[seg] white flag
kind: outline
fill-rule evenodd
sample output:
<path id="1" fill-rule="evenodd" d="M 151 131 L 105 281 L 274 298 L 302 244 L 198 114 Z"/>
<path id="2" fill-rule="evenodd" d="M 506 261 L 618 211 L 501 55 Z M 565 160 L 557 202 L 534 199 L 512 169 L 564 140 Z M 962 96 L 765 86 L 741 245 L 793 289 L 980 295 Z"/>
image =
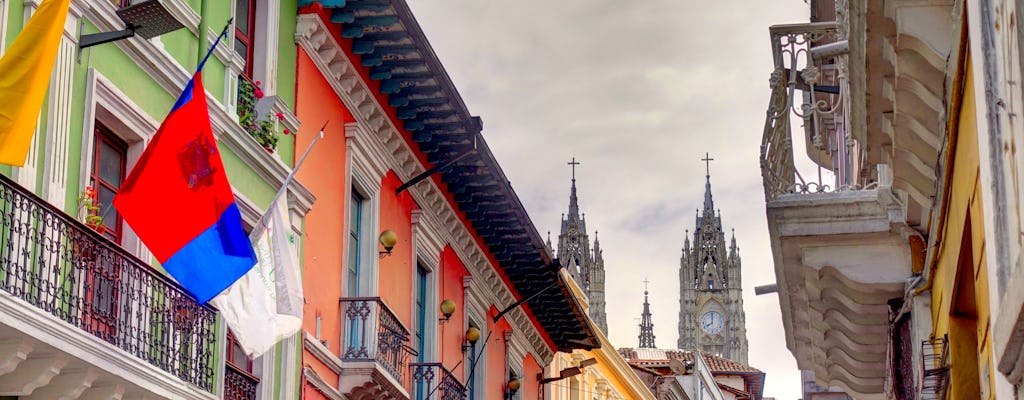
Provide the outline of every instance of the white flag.
<path id="1" fill-rule="evenodd" d="M 269 350 L 279 341 L 295 334 L 300 330 L 302 321 L 303 294 L 299 267 L 285 201 L 279 200 L 272 204 L 268 215 L 264 216 L 264 226 L 250 234 L 259 261 L 251 270 L 211 301 L 220 312 L 241 346 L 249 356 L 255 358 Z"/>

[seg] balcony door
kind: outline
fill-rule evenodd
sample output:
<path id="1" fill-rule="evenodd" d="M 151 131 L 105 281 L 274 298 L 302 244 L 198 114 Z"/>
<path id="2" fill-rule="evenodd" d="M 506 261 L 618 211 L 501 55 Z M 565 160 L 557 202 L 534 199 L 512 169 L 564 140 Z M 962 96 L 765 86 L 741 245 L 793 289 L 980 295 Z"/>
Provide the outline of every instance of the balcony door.
<path id="1" fill-rule="evenodd" d="M 362 277 L 361 258 L 362 248 L 365 244 L 365 225 L 364 217 L 365 199 L 353 187 L 349 205 L 348 260 L 345 269 L 345 297 L 358 297 L 362 294 L 360 289 Z M 358 349 L 365 348 L 366 344 L 363 337 L 365 333 L 363 328 L 364 320 L 358 317 L 351 310 L 346 310 L 346 317 L 347 327 L 346 331 L 347 351 L 343 354 L 358 353 Z M 356 307 L 357 303 L 347 303 L 346 307 Z"/>
<path id="2" fill-rule="evenodd" d="M 80 264 L 78 268 L 83 274 L 82 278 L 83 288 L 82 327 L 87 331 L 110 342 L 114 342 L 117 334 L 119 283 L 121 274 L 120 257 L 114 257 L 112 252 L 103 250 L 101 244 L 97 246 L 78 247 L 76 258 Z M 95 150 L 90 177 L 90 185 L 95 192 L 95 199 L 98 203 L 98 210 L 91 211 L 100 218 L 98 222 L 90 225 L 99 234 L 120 245 L 122 237 L 122 223 L 121 218 L 111 204 L 125 178 L 127 153 L 127 145 L 97 120 L 94 132 Z"/>
<path id="3" fill-rule="evenodd" d="M 417 263 L 416 269 L 417 273 L 415 278 L 414 299 L 414 322 L 413 326 L 414 334 L 414 341 L 413 345 L 416 351 L 416 362 L 421 363 L 427 362 L 426 350 L 427 338 L 427 327 L 426 323 L 427 315 L 427 294 L 428 270 L 421 264 Z M 415 383 L 416 387 L 414 391 L 416 400 L 424 400 L 426 395 L 430 388 L 423 380 L 417 379 Z"/>

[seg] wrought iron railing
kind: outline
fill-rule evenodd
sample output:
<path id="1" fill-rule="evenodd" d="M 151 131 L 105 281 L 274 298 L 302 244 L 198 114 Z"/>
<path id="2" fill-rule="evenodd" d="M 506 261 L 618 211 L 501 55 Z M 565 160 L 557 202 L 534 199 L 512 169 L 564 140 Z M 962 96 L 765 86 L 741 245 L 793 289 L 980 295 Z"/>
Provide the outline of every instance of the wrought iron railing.
<path id="1" fill-rule="evenodd" d="M 213 391 L 214 371 L 212 361 L 215 345 L 215 310 L 197 303 L 176 284 L 122 248 L 0 174 L 0 289 L 145 361 L 207 391 Z"/>
<path id="2" fill-rule="evenodd" d="M 238 368 L 230 363 L 227 363 L 225 368 L 224 385 L 224 392 L 222 398 L 225 400 L 255 400 L 257 387 L 260 380 L 251 374 Z"/>
<path id="3" fill-rule="evenodd" d="M 842 39 L 835 23 L 810 23 L 772 26 L 770 30 L 775 68 L 770 77 L 771 94 L 761 146 L 761 165 L 766 201 L 773 201 L 781 194 L 798 193 L 813 193 L 866 188 L 866 178 L 862 177 L 862 149 L 849 130 L 849 88 L 846 72 L 846 55 L 829 58 L 829 62 L 811 59 L 810 48 Z M 801 175 L 794 161 L 792 116 L 801 120 L 808 155 L 818 167 L 817 179 L 808 179 Z M 796 103 L 797 90 L 801 90 L 801 101 Z M 828 175 L 834 176 L 834 184 L 827 183 Z"/>
<path id="4" fill-rule="evenodd" d="M 946 336 L 922 341 L 921 346 L 922 378 L 921 376 L 921 399 L 945 399 L 945 391 L 949 382 L 950 365 L 949 354 L 949 344 Z"/>
<path id="5" fill-rule="evenodd" d="M 460 400 L 465 398 L 466 392 L 466 387 L 446 368 L 440 363 L 410 363 L 410 370 L 412 375 L 413 395 L 413 400 Z"/>
<path id="6" fill-rule="evenodd" d="M 410 356 L 417 353 L 410 347 L 410 334 L 408 330 L 379 297 L 353 297 L 349 298 L 341 298 L 342 315 L 345 322 L 342 361 L 373 361 L 387 371 L 404 387 L 408 387 L 406 368 Z"/>

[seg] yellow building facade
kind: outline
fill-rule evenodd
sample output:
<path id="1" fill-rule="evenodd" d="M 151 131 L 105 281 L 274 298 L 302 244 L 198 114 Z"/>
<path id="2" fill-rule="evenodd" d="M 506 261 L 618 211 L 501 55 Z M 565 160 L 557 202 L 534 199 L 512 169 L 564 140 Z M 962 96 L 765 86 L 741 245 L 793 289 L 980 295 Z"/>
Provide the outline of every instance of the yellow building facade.
<path id="1" fill-rule="evenodd" d="M 991 389 L 994 382 L 988 296 L 987 260 L 985 252 L 985 232 L 979 164 L 976 100 L 971 64 L 967 60 L 961 74 L 957 77 L 962 89 L 957 110 L 950 122 L 950 126 L 947 183 L 937 228 L 941 235 L 929 268 L 934 268 L 926 275 L 931 277 L 931 298 L 932 334 L 937 347 L 945 337 L 948 341 L 949 384 L 947 389 L 949 399 L 996 398 Z M 943 353 L 941 349 L 930 349 L 939 354 Z"/>
<path id="2" fill-rule="evenodd" d="M 589 351 L 575 350 L 570 353 L 557 353 L 552 361 L 545 369 L 544 375 L 540 380 L 544 400 L 614 400 L 618 399 L 655 400 L 654 396 L 646 385 L 633 371 L 632 367 L 621 357 L 601 330 L 595 329 L 601 347 Z M 586 310 L 590 307 L 585 294 L 575 281 L 566 276 L 573 294 Z M 593 323 L 588 317 L 588 323 Z"/>

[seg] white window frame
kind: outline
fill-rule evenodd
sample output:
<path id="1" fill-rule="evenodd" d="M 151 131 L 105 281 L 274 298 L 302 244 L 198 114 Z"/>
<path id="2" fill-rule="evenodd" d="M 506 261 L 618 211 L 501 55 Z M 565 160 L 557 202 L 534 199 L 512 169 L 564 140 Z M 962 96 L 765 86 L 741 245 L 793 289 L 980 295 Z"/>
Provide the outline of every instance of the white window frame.
<path id="1" fill-rule="evenodd" d="M 467 390 L 471 383 L 473 387 L 473 397 L 467 397 L 467 400 L 478 400 L 487 398 L 486 392 L 487 362 L 487 349 L 484 345 L 488 339 L 486 324 L 480 322 L 486 322 L 486 319 L 474 312 L 466 314 L 466 328 L 468 331 L 469 326 L 476 326 L 480 331 L 481 335 L 479 339 L 466 354 L 464 364 L 464 375 L 467 380 Z M 471 369 L 472 365 L 476 371 L 471 382 L 469 380 Z M 476 351 L 476 361 L 474 365 L 471 358 L 474 348 Z"/>
<path id="2" fill-rule="evenodd" d="M 254 22 L 255 31 L 253 37 L 253 80 L 262 82 L 262 91 L 269 97 L 277 95 L 277 82 L 280 18 L 281 13 L 279 1 L 255 0 L 256 7 Z M 224 106 L 232 117 L 237 119 L 236 105 L 237 101 L 238 75 L 242 74 L 245 66 L 245 60 L 234 51 L 234 33 L 229 36 L 230 61 L 226 67 Z M 236 1 L 229 1 L 230 7 L 230 15 L 234 16 L 236 11 Z M 234 32 L 234 25 L 229 28 Z M 294 131 L 296 127 L 288 127 Z"/>
<path id="3" fill-rule="evenodd" d="M 7 19 L 9 4 L 9 0 L 0 0 L 0 56 L 3 55 L 6 49 L 6 43 Z"/>
<path id="4" fill-rule="evenodd" d="M 94 134 L 95 122 L 99 120 L 127 145 L 126 171 L 130 171 L 159 127 L 159 123 L 150 116 L 141 111 L 140 107 L 97 70 L 90 68 L 87 74 L 86 93 L 80 164 L 79 189 L 85 188 L 89 183 L 89 178 L 94 156 Z M 121 246 L 144 261 L 151 260 L 151 254 L 127 223 L 122 221 L 123 236 Z"/>
<path id="5" fill-rule="evenodd" d="M 375 296 L 379 293 L 378 276 L 379 259 L 377 249 L 377 234 L 380 224 L 379 219 L 381 181 L 384 172 L 375 171 L 366 153 L 358 143 L 363 132 L 356 123 L 348 123 L 345 128 L 346 141 L 345 178 L 345 202 L 343 230 L 344 236 L 341 267 L 347 268 L 349 260 L 349 243 L 348 234 L 352 223 L 348 206 L 354 190 L 364 198 L 364 206 L 362 210 L 362 216 L 365 226 L 360 238 L 361 246 L 359 250 L 360 266 L 359 296 Z M 351 297 L 347 290 L 347 282 L 341 281 L 342 296 Z M 343 279 L 348 274 L 342 274 Z"/>

